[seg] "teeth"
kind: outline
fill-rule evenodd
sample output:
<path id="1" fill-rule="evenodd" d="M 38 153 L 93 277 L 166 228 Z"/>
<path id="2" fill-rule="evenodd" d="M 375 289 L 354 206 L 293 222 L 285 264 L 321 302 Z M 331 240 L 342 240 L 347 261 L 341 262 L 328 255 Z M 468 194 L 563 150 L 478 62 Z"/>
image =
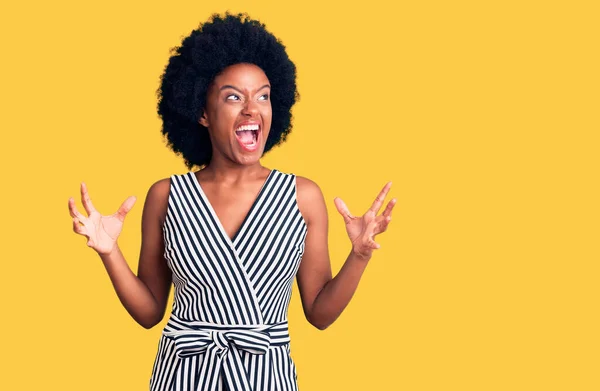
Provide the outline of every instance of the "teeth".
<path id="1" fill-rule="evenodd" d="M 237 128 L 236 131 L 256 130 L 260 129 L 259 128 L 258 123 L 254 125 L 244 125 Z"/>

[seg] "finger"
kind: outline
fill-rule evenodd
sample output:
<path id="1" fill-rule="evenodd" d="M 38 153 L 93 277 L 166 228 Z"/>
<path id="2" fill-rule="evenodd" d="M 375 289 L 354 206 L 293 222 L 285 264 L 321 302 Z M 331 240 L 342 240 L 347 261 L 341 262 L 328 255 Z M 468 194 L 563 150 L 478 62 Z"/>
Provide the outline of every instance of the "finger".
<path id="1" fill-rule="evenodd" d="M 386 231 L 389 224 L 392 218 L 390 217 L 392 216 L 385 216 L 382 221 L 378 224 L 373 233 L 373 235 L 376 235 L 382 233 Z"/>
<path id="2" fill-rule="evenodd" d="M 75 204 L 75 200 L 71 197 L 70 197 L 68 202 L 70 214 L 72 218 L 77 218 L 80 220 L 82 220 L 86 218 L 85 216 L 80 213 L 77 209 Z"/>
<path id="3" fill-rule="evenodd" d="M 134 196 L 130 196 L 124 201 L 118 210 L 115 214 L 121 221 L 123 221 L 127 214 L 132 208 L 134 205 L 136 201 L 136 197 Z"/>
<path id="4" fill-rule="evenodd" d="M 370 240 L 369 242 L 369 246 L 373 249 L 379 249 L 381 247 L 380 244 L 376 243 L 374 240 Z"/>
<path id="5" fill-rule="evenodd" d="M 347 224 L 352 221 L 354 217 L 350 212 L 348 208 L 344 202 L 338 197 L 337 196 L 334 200 L 335 205 L 338 211 L 342 216 L 343 217 L 346 224 Z"/>
<path id="6" fill-rule="evenodd" d="M 383 232 L 385 232 L 392 218 L 391 216 L 380 215 L 375 218 L 372 222 L 367 225 L 367 230 L 370 234 L 369 238 L 371 238 Z"/>
<path id="7" fill-rule="evenodd" d="M 81 193 L 82 203 L 88 215 L 96 211 L 95 207 L 94 207 L 88 192 L 86 184 L 83 181 L 81 184 Z"/>
<path id="8" fill-rule="evenodd" d="M 397 198 L 393 198 L 387 205 L 383 213 L 383 216 L 391 216 L 392 211 L 397 202 Z"/>
<path id="9" fill-rule="evenodd" d="M 84 226 L 80 221 L 79 219 L 75 217 L 75 218 L 71 219 L 73 220 L 73 231 L 78 234 L 88 237 L 88 235 L 86 230 Z"/>
<path id="10" fill-rule="evenodd" d="M 377 225 L 377 223 L 370 223 L 366 228 L 366 230 L 362 238 L 362 242 L 366 247 L 373 248 L 377 248 L 378 244 L 374 241 L 375 231 L 375 229 Z"/>
<path id="11" fill-rule="evenodd" d="M 390 189 L 392 184 L 392 182 L 388 182 L 383 188 L 376 198 L 371 207 L 369 210 L 375 214 L 377 214 L 379 211 L 384 201 L 386 196 Z"/>

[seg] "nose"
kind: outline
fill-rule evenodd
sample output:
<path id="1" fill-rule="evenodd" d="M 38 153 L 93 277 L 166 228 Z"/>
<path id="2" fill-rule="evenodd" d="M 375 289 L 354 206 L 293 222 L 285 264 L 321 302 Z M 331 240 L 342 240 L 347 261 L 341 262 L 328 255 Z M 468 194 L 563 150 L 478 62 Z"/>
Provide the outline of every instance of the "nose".
<path id="1" fill-rule="evenodd" d="M 247 100 L 243 107 L 243 109 L 242 113 L 245 115 L 251 116 L 255 115 L 258 111 L 258 107 L 257 103 L 250 99 L 248 100 Z"/>

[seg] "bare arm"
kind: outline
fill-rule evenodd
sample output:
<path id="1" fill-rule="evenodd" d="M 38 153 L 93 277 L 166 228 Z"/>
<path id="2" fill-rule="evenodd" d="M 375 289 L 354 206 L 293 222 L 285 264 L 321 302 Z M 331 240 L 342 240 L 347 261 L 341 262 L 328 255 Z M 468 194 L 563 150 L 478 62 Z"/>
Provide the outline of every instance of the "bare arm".
<path id="1" fill-rule="evenodd" d="M 160 322 L 165 313 L 171 282 L 171 275 L 163 255 L 164 251 L 164 244 L 162 234 L 162 223 L 166 214 L 170 180 L 164 179 L 152 185 L 148 192 L 144 207 L 142 219 L 142 242 L 137 277 L 132 271 L 128 265 L 118 245 L 117 240 L 121 225 L 111 231 L 114 225 L 122 224 L 125 216 L 134 204 L 130 199 L 126 200 L 117 213 L 111 216 L 100 216 L 93 206 L 84 184 L 82 187 L 82 203 L 90 216 L 86 218 L 75 210 L 74 201 L 70 200 L 69 205 L 74 221 L 74 231 L 88 237 L 88 245 L 97 251 L 108 273 L 119 299 L 130 315 L 141 325 L 146 328 L 150 328 Z"/>
<path id="2" fill-rule="evenodd" d="M 344 217 L 352 244 L 352 248 L 344 264 L 336 276 L 332 278 L 328 246 L 328 217 L 324 198 L 320 189 L 315 183 L 305 178 L 297 177 L 298 204 L 307 224 L 308 230 L 305 245 L 305 250 L 297 277 L 302 303 L 307 320 L 317 328 L 323 330 L 333 323 L 345 309 L 355 292 L 364 271 L 372 255 L 372 250 L 379 247 L 373 240 L 373 236 L 384 231 L 391 218 L 391 213 L 395 200 L 389 203 L 383 215 L 375 217 L 389 189 L 388 184 L 379 196 L 371 209 L 361 219 L 351 215 L 342 201 L 336 198 L 336 206 Z M 374 208 L 378 209 L 373 213 Z"/>

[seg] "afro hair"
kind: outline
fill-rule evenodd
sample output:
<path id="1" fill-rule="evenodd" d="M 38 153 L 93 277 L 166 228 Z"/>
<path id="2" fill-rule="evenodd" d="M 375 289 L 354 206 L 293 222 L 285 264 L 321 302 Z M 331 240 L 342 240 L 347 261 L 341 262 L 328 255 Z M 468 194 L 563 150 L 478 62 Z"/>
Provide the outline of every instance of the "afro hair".
<path id="1" fill-rule="evenodd" d="M 285 141 L 292 128 L 292 119 L 291 108 L 299 98 L 296 86 L 296 69 L 285 50 L 285 46 L 258 21 L 250 19 L 247 14 L 234 14 L 227 13 L 223 16 L 216 14 L 184 38 L 180 46 L 171 49 L 171 56 L 162 76 L 158 91 L 158 114 L 162 120 L 162 134 L 166 137 L 167 145 L 178 155 L 182 156 L 189 170 L 194 166 L 204 167 L 210 162 L 212 155 L 212 147 L 207 128 L 198 123 L 204 109 L 208 88 L 216 76 L 229 66 L 240 63 L 249 63 L 260 67 L 265 73 L 271 85 L 272 125 L 265 147 L 264 152 Z"/>

